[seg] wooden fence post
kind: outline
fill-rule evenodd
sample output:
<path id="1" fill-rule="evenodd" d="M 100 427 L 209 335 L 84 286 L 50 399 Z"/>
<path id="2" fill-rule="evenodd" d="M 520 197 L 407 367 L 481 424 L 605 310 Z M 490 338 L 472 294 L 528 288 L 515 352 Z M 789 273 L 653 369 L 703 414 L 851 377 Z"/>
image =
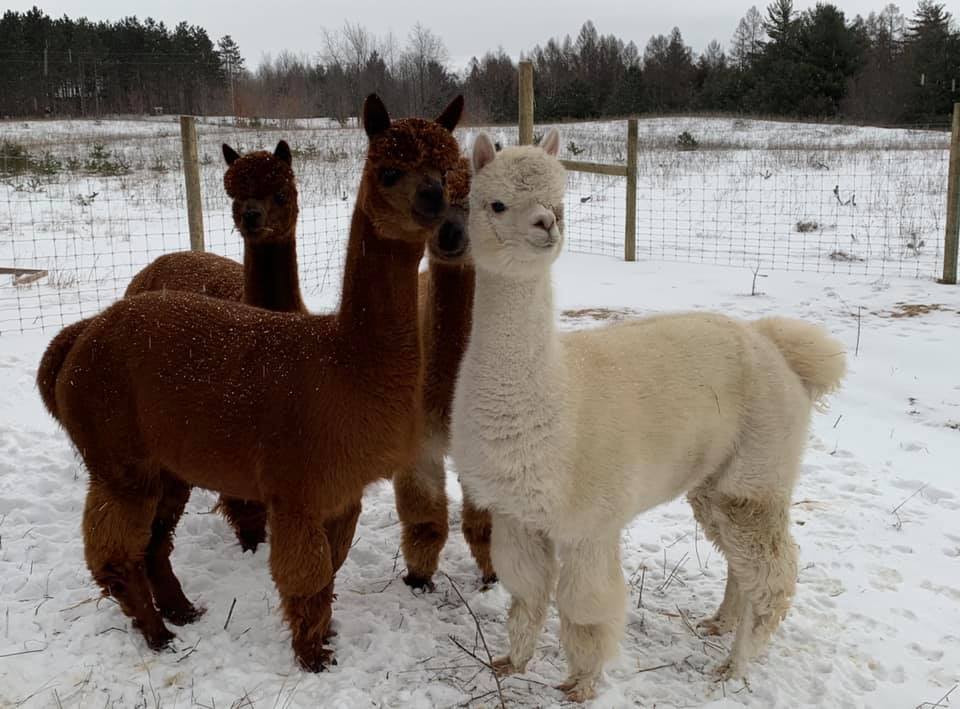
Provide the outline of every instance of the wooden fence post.
<path id="1" fill-rule="evenodd" d="M 940 282 L 953 285 L 957 284 L 958 267 L 958 247 L 960 247 L 960 103 L 954 103 L 950 151 L 947 196 L 947 213 L 944 246 L 943 276 Z"/>
<path id="2" fill-rule="evenodd" d="M 204 236 L 201 191 L 196 124 L 196 119 L 192 116 L 180 116 L 180 125 L 183 162 L 183 167 L 187 204 L 191 251 L 204 251 Z"/>
<path id="3" fill-rule="evenodd" d="M 531 61 L 521 61 L 519 65 L 519 141 L 519 145 L 533 145 L 534 103 L 533 76 L 533 67 Z"/>
<path id="4" fill-rule="evenodd" d="M 637 118 L 630 118 L 628 122 L 627 149 L 626 200 L 624 247 L 624 261 L 636 261 L 636 229 L 637 191 L 638 127 Z"/>

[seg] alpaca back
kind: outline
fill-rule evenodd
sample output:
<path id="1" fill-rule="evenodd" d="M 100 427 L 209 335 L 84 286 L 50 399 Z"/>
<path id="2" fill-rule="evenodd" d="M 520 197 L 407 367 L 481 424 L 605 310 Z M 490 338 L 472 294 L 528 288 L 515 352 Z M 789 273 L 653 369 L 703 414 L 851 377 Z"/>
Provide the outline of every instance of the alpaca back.
<path id="1" fill-rule="evenodd" d="M 716 470 L 734 449 L 746 397 L 746 374 L 741 363 L 749 349 L 748 336 L 737 323 L 718 315 L 665 315 L 630 321 L 599 329 L 565 333 L 561 338 L 572 387 L 578 392 L 574 429 L 576 433 L 574 465 L 583 472 L 577 483 L 576 499 L 587 501 L 614 524 L 622 524 L 638 512 L 676 497 Z"/>
<path id="2" fill-rule="evenodd" d="M 174 290 L 182 290 L 228 300 L 240 301 L 243 297 L 244 287 L 244 272 L 241 264 L 213 253 L 186 251 L 162 255 L 135 275 L 125 291 L 126 297 L 151 291 Z"/>
<path id="3" fill-rule="evenodd" d="M 719 472 L 747 439 L 774 442 L 786 436 L 803 441 L 811 403 L 777 349 L 743 322 L 715 314 L 681 313 L 630 321 L 604 328 L 567 333 L 562 338 L 564 358 L 576 398 L 574 467 L 579 471 L 574 499 L 596 505 L 603 517 L 623 523 L 639 512 L 674 498 Z M 776 467 L 775 452 L 768 463 Z"/>

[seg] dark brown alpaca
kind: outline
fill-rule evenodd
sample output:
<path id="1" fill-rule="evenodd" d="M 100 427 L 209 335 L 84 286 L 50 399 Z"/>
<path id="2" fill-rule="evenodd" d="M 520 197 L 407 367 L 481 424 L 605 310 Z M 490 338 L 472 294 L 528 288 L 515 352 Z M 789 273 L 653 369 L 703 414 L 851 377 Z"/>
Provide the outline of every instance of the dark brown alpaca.
<path id="1" fill-rule="evenodd" d="M 432 589 L 440 553 L 448 536 L 448 503 L 445 491 L 444 456 L 449 446 L 449 417 L 456 378 L 471 326 L 475 274 L 467 252 L 465 234 L 470 182 L 470 162 L 462 158 L 457 170 L 447 176 L 451 205 L 445 222 L 434 239 L 428 243 L 428 270 L 420 275 L 420 318 L 424 355 L 424 434 L 421 452 L 415 464 L 399 470 L 394 476 L 396 504 L 402 528 L 401 546 L 408 572 L 403 581 L 414 587 Z M 477 509 L 465 494 L 462 509 L 461 528 L 486 584 L 496 581 L 489 550 L 491 525 L 489 512 Z M 464 243 L 460 252 L 452 250 L 451 244 Z"/>
<path id="2" fill-rule="evenodd" d="M 123 299 L 89 322 L 66 354 L 59 373 L 43 369 L 57 364 L 65 343 L 54 341 L 37 377 L 42 389 L 55 382 L 55 392 L 44 391 L 89 470 L 90 480 L 83 522 L 86 561 L 95 579 L 132 619 L 152 649 L 162 648 L 174 637 L 163 622 L 185 623 L 199 614 L 184 594 L 169 562 L 174 530 L 192 485 L 266 504 L 271 537 L 271 570 L 300 665 L 317 672 L 333 658 L 328 648 L 335 575 L 350 546 L 366 484 L 415 461 L 421 436 L 422 362 L 417 312 L 417 271 L 425 243 L 439 228 L 448 206 L 443 176 L 457 165 L 458 148 L 452 134 L 464 104 L 459 96 L 434 123 L 412 118 L 392 123 L 381 101 L 372 95 L 364 105 L 364 124 L 370 142 L 351 227 L 339 312 L 330 316 L 274 312 L 185 292 L 153 292 Z"/>
<path id="3" fill-rule="evenodd" d="M 132 280 L 126 291 L 127 296 L 158 290 L 177 290 L 194 292 L 278 311 L 306 311 L 300 294 L 296 248 L 296 224 L 299 211 L 297 186 L 292 167 L 292 155 L 288 144 L 281 140 L 273 152 L 258 151 L 241 156 L 228 145 L 223 144 L 223 154 L 228 167 L 224 177 L 225 190 L 232 200 L 232 213 L 234 224 L 244 240 L 244 265 L 218 255 L 204 252 L 179 252 L 161 256 L 139 272 Z M 221 496 L 217 506 L 231 525 L 243 549 L 253 551 L 266 539 L 266 508 L 259 502 Z"/>
<path id="4" fill-rule="evenodd" d="M 292 167 L 292 156 L 288 144 L 281 140 L 273 153 L 258 151 L 241 156 L 227 145 L 223 145 L 223 153 L 228 166 L 224 176 L 224 188 L 231 198 L 234 224 L 244 240 L 244 262 L 242 266 L 233 260 L 211 253 L 181 252 L 161 256 L 134 276 L 126 291 L 126 295 L 166 289 L 196 292 L 215 297 L 243 302 L 270 310 L 287 311 L 305 310 L 299 287 L 296 250 L 296 224 L 299 211 L 297 186 Z"/>

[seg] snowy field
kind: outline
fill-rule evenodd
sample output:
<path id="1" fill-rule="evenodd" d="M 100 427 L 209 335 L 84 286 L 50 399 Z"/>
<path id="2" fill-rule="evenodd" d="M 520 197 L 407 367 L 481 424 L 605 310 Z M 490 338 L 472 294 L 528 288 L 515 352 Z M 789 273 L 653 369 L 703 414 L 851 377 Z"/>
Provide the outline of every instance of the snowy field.
<path id="1" fill-rule="evenodd" d="M 714 611 L 723 593 L 725 565 L 699 534 L 688 506 L 680 500 L 640 516 L 623 534 L 624 569 L 630 583 L 628 629 L 620 657 L 608 666 L 596 707 L 933 707 L 960 682 L 960 487 L 955 471 L 960 438 L 960 387 L 955 366 L 960 289 L 922 281 L 772 272 L 758 284 L 764 293 L 751 297 L 751 270 L 687 264 L 624 263 L 608 257 L 566 253 L 556 267 L 559 315 L 569 327 L 593 326 L 605 319 L 683 308 L 715 309 L 746 317 L 786 313 L 822 322 L 849 347 L 850 375 L 827 414 L 816 416 L 793 508 L 793 531 L 800 548 L 799 583 L 794 608 L 745 682 L 716 683 L 711 674 L 732 638 L 704 641 L 689 624 Z M 84 565 L 79 528 L 86 478 L 64 435 L 43 410 L 32 379 L 50 333 L 0 336 L 0 692 L 0 707 L 494 707 L 499 702 L 491 673 L 454 643 L 485 659 L 466 600 L 494 653 L 505 646 L 506 593 L 499 587 L 484 591 L 459 531 L 458 505 L 452 505 L 451 531 L 435 593 L 415 595 L 401 582 L 402 560 L 396 560 L 400 532 L 389 484 L 369 488 L 353 548 L 339 576 L 335 612 L 337 665 L 321 675 L 302 674 L 295 666 L 267 565 L 269 549 L 243 555 L 208 493 L 195 492 L 179 528 L 173 563 L 188 596 L 209 610 L 198 623 L 179 630 L 175 651 L 153 654 L 112 602 L 100 599 Z M 561 706 L 562 694 L 550 687 L 565 678 L 554 613 L 526 675 L 502 682 L 507 707 Z M 330 293 L 309 303 L 317 310 L 329 308 L 336 298 Z M 452 499 L 460 496 L 452 473 L 448 485 Z"/>
<path id="2" fill-rule="evenodd" d="M 566 208 L 569 247 L 556 266 L 558 313 L 567 327 L 592 327 L 614 318 L 687 308 L 714 309 L 739 316 L 794 315 L 822 322 L 849 346 L 850 375 L 828 414 L 816 416 L 793 508 L 793 530 L 800 547 L 799 583 L 794 608 L 745 682 L 715 683 L 711 673 L 733 638 L 703 639 L 691 629 L 697 619 L 714 611 L 723 594 L 725 564 L 703 539 L 685 502 L 678 501 L 641 516 L 623 533 L 624 569 L 631 587 L 627 634 L 619 658 L 608 666 L 596 707 L 942 707 L 959 702 L 960 640 L 960 490 L 956 470 L 960 439 L 960 383 L 955 365 L 960 289 L 934 284 L 941 261 L 947 158 L 946 133 L 721 119 L 649 119 L 640 123 L 637 264 L 623 263 L 624 180 L 571 173 Z M 370 487 L 351 552 L 338 577 L 334 645 L 339 664 L 320 676 L 297 670 L 267 567 L 269 548 L 243 555 L 208 492 L 195 492 L 178 531 L 173 563 L 188 596 L 209 610 L 199 623 L 179 630 L 175 651 L 154 655 L 111 601 L 101 600 L 84 564 L 79 528 L 87 477 L 62 432 L 44 411 L 33 383 L 39 357 L 60 325 L 101 310 L 123 292 L 132 274 L 159 254 L 188 247 L 177 123 L 163 117 L 149 120 L 0 123 L 0 145 L 19 145 L 33 161 L 22 171 L 0 156 L 0 249 L 0 266 L 49 269 L 49 277 L 26 286 L 0 279 L 0 706 L 13 707 L 494 707 L 500 703 L 471 611 L 494 653 L 505 647 L 506 594 L 499 586 L 484 591 L 459 530 L 459 504 L 451 504 L 451 531 L 434 594 L 415 595 L 402 582 L 398 524 L 389 483 Z M 211 249 L 237 258 L 242 250 L 223 195 L 220 142 L 251 150 L 290 140 L 301 190 L 300 268 L 309 306 L 318 311 L 333 308 L 363 146 L 363 133 L 318 121 L 291 121 L 251 127 L 206 118 L 199 128 L 207 242 Z M 515 707 L 559 707 L 565 667 L 554 613 L 527 674 L 503 681 L 503 701 Z M 623 164 L 626 124 L 608 122 L 561 125 L 564 158 Z M 686 130 L 700 143 L 696 151 L 678 150 L 675 137 Z M 516 129 L 493 128 L 505 145 L 515 141 Z M 460 489 L 451 470 L 448 493 L 459 501 Z M 457 134 L 468 145 L 475 128 Z"/>
<path id="3" fill-rule="evenodd" d="M 938 274 L 942 260 L 948 134 L 944 132 L 718 118 L 649 118 L 639 121 L 637 251 L 641 259 L 746 266 L 764 272 L 783 269 L 859 276 L 930 278 Z M 55 328 L 101 309 L 120 295 L 134 273 L 162 253 L 189 248 L 178 123 L 172 116 L 138 120 L 0 122 L 0 266 L 45 269 L 50 275 L 32 284 L 15 286 L 10 276 L 0 276 L 0 334 Z M 229 219 L 229 207 L 222 186 L 221 142 L 242 150 L 272 148 L 281 137 L 292 144 L 301 197 L 299 230 L 301 282 L 308 294 L 322 296 L 338 287 L 344 244 L 365 145 L 364 134 L 356 128 L 340 129 L 327 120 L 247 122 L 237 126 L 232 119 L 206 118 L 198 126 L 206 239 L 209 250 L 238 258 L 242 247 Z M 569 248 L 576 252 L 623 256 L 625 179 L 570 172 L 566 216 Z M 563 158 L 617 164 L 626 162 L 626 124 L 622 120 L 560 125 Z M 516 128 L 494 127 L 490 132 L 505 145 L 516 141 Z M 676 139 L 685 131 L 697 142 L 697 150 L 680 150 Z M 458 130 L 462 145 L 469 146 L 477 128 Z"/>

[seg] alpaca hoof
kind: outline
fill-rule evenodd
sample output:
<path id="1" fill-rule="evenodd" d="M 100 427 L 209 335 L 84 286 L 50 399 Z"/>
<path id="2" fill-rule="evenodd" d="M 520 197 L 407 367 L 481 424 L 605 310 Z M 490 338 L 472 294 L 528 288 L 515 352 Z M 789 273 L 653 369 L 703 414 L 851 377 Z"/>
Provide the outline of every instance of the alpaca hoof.
<path id="1" fill-rule="evenodd" d="M 581 679 L 570 679 L 555 688 L 565 693 L 566 700 L 578 703 L 582 703 L 596 697 L 596 690 L 593 682 Z"/>
<path id="2" fill-rule="evenodd" d="M 172 649 L 172 644 L 176 637 L 175 633 L 164 627 L 149 633 L 144 633 L 144 638 L 149 648 L 155 652 L 159 652 Z M 134 627 L 139 627 L 135 621 Z"/>
<path id="3" fill-rule="evenodd" d="M 430 578 L 421 576 L 413 573 L 408 573 L 403 579 L 404 583 L 414 589 L 419 590 L 425 593 L 433 593 L 435 590 L 435 584 Z"/>
<path id="4" fill-rule="evenodd" d="M 499 581 L 498 576 L 494 573 L 487 575 L 482 576 L 482 585 L 481 590 L 488 590 Z"/>
<path id="5" fill-rule="evenodd" d="M 736 627 L 736 622 L 715 616 L 703 619 L 697 623 L 697 627 L 704 635 L 715 636 L 723 635 L 732 631 Z"/>
<path id="6" fill-rule="evenodd" d="M 161 612 L 164 618 L 171 623 L 178 626 L 183 626 L 194 622 L 204 615 L 207 610 L 204 608 L 191 605 L 178 609 L 162 609 Z"/>
<path id="7" fill-rule="evenodd" d="M 258 546 L 266 540 L 266 535 L 264 530 L 245 530 L 238 533 L 237 537 L 243 552 L 247 552 L 256 553 Z"/>
<path id="8" fill-rule="evenodd" d="M 300 655 L 297 659 L 299 664 L 303 670 L 316 673 L 326 671 L 332 665 L 338 664 L 331 649 L 321 648 L 320 650 L 309 655 Z"/>
<path id="9" fill-rule="evenodd" d="M 728 659 L 716 667 L 713 672 L 716 680 L 720 682 L 729 681 L 737 679 L 745 679 L 745 674 L 739 664 L 729 657 Z"/>
<path id="10" fill-rule="evenodd" d="M 491 666 L 493 670 L 498 676 L 502 677 L 514 674 L 519 674 L 525 671 L 526 666 L 519 667 L 515 666 L 508 655 L 494 658 Z"/>

